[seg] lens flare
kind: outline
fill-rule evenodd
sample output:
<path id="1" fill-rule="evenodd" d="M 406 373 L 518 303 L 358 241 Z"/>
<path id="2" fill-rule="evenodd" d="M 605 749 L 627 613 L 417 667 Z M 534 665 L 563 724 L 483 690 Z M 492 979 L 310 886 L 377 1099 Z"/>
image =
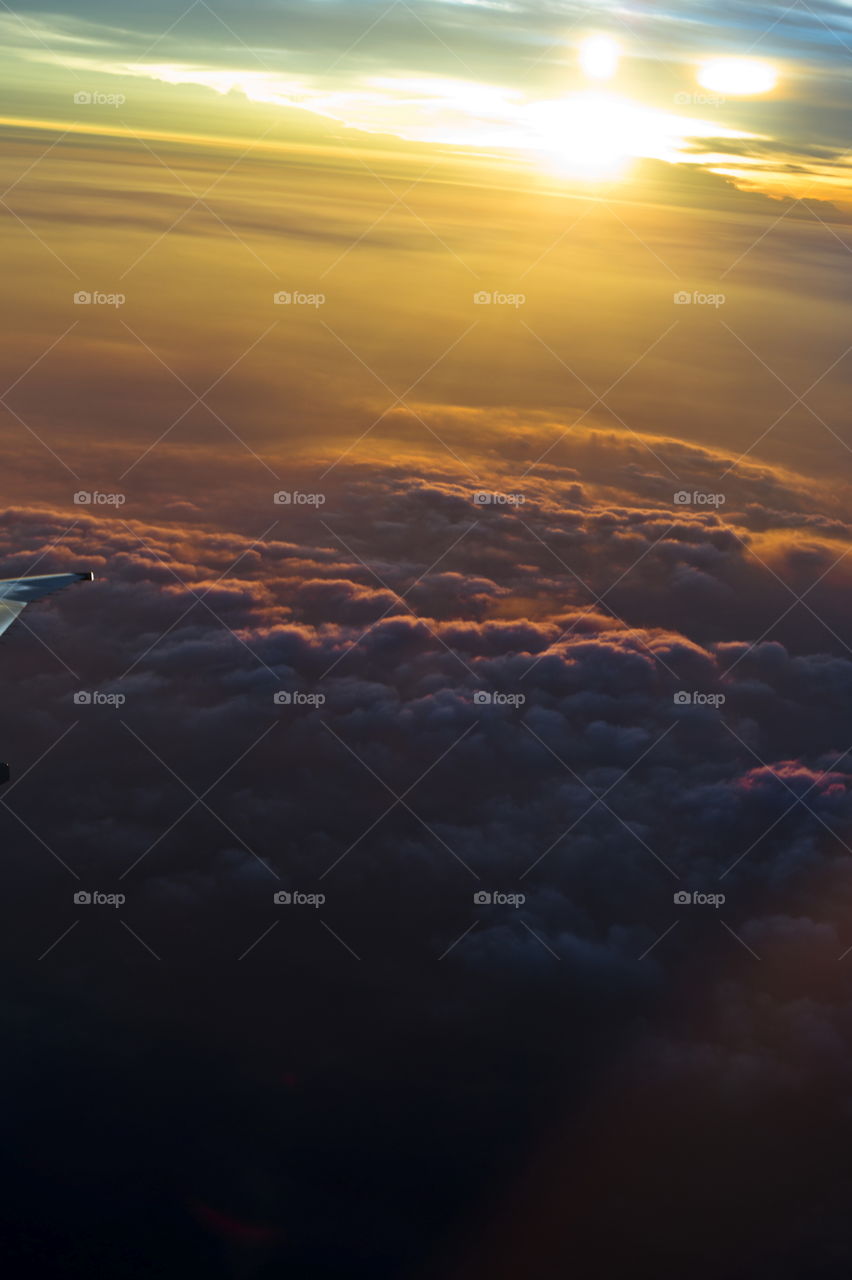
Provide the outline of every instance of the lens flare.
<path id="1" fill-rule="evenodd" d="M 699 83 L 704 87 L 720 93 L 741 96 L 757 95 L 768 92 L 776 86 L 778 79 L 777 70 L 769 63 L 758 59 L 742 58 L 726 58 L 709 61 L 700 68 L 698 75 Z"/>

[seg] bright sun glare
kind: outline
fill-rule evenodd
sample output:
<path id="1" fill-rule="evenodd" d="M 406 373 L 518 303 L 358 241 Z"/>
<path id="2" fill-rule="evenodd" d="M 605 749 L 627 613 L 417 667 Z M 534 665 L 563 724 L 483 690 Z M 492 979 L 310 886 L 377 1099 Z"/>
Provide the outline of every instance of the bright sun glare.
<path id="1" fill-rule="evenodd" d="M 589 92 L 565 99 L 534 104 L 529 110 L 529 119 L 556 168 L 567 175 L 597 179 L 619 177 L 632 159 L 639 156 L 653 156 L 661 159 L 670 158 L 683 135 L 682 123 L 679 119 L 607 93 Z"/>
<path id="2" fill-rule="evenodd" d="M 627 132 L 638 127 L 637 113 L 632 108 L 632 104 L 624 103 L 605 94 L 589 93 L 563 100 L 537 103 L 529 111 L 531 122 L 556 168 L 573 176 L 593 178 L 616 177 L 623 171 L 631 151 L 631 140 Z"/>
<path id="3" fill-rule="evenodd" d="M 723 94 L 748 96 L 768 92 L 776 86 L 778 78 L 777 70 L 769 63 L 761 60 L 748 58 L 721 58 L 707 62 L 700 69 L 698 75 L 699 83 L 704 87 Z"/>
<path id="4" fill-rule="evenodd" d="M 607 35 L 592 35 L 583 40 L 580 45 L 579 54 L 580 65 L 585 75 L 590 79 L 603 80 L 611 79 L 617 70 L 620 54 L 618 43 Z"/>
<path id="5" fill-rule="evenodd" d="M 548 166 L 566 176 L 590 180 L 616 179 L 623 176 L 633 159 L 645 157 L 676 163 L 681 157 L 685 140 L 697 138 L 743 138 L 751 135 L 724 127 L 717 123 L 660 111 L 605 92 L 586 92 L 568 98 L 531 104 L 526 110 L 526 119 L 542 151 L 548 158 Z"/>
<path id="6" fill-rule="evenodd" d="M 685 141 L 701 137 L 741 137 L 750 136 L 715 123 L 654 109 L 604 91 L 591 90 L 558 100 L 530 104 L 525 111 L 526 119 L 548 160 L 550 166 L 569 176 L 597 180 L 622 177 L 632 159 L 640 156 L 675 162 L 682 159 Z M 702 87 L 733 96 L 763 94 L 776 86 L 777 70 L 767 61 L 749 58 L 716 58 L 702 65 L 697 77 Z M 584 37 L 578 45 L 578 63 L 587 80 L 610 81 L 617 74 L 621 52 L 617 41 L 608 35 L 597 34 Z"/>
<path id="7" fill-rule="evenodd" d="M 693 159 L 695 139 L 746 139 L 756 135 L 721 125 L 718 113 L 712 122 L 684 112 L 651 106 L 614 92 L 625 49 L 609 34 L 589 32 L 571 44 L 575 66 L 564 97 L 529 102 L 521 90 L 446 77 L 386 75 L 364 78 L 356 88 L 313 88 L 297 81 L 284 82 L 269 73 L 208 71 L 189 65 L 136 64 L 130 71 L 175 83 L 200 83 L 223 94 L 240 90 L 252 101 L 303 107 L 370 132 L 386 133 L 390 111 L 400 136 L 417 140 L 489 148 L 493 146 L 532 151 L 547 168 L 563 177 L 596 182 L 625 178 L 634 160 L 645 158 L 676 164 Z M 768 93 L 778 83 L 778 72 L 771 62 L 749 57 L 720 57 L 707 60 L 695 70 L 699 84 L 724 98 Z M 691 101 L 687 93 L 674 100 Z"/>

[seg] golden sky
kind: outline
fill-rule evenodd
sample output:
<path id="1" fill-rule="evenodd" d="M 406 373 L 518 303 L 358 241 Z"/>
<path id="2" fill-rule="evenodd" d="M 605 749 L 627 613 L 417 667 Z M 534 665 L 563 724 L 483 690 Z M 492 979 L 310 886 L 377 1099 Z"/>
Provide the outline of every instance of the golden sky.
<path id="1" fill-rule="evenodd" d="M 473 476 L 473 459 L 523 458 L 523 469 L 566 466 L 590 429 L 636 450 L 631 483 L 656 474 L 668 488 L 677 470 L 658 441 L 712 451 L 724 472 L 759 464 L 843 487 L 848 428 L 843 276 L 848 254 L 842 151 L 820 106 L 823 79 L 834 77 L 834 48 L 825 34 L 796 58 L 784 24 L 765 35 L 717 30 L 709 11 L 674 29 L 664 14 L 586 17 L 495 5 L 394 6 L 385 17 L 368 6 L 314 5 L 311 11 L 217 13 L 201 4 L 127 13 L 124 26 L 96 6 L 47 15 L 5 13 L 7 88 L 3 113 L 7 303 L 15 318 L 3 350 L 7 422 L 22 462 L 52 501 L 81 479 L 179 502 L 203 454 L 216 503 L 233 488 L 229 467 L 265 486 L 296 456 L 319 467 L 400 450 L 428 452 Z M 807 161 L 799 101 L 823 130 Z M 80 293 L 122 298 L 119 305 L 79 305 Z M 281 293 L 322 302 L 276 303 Z"/>

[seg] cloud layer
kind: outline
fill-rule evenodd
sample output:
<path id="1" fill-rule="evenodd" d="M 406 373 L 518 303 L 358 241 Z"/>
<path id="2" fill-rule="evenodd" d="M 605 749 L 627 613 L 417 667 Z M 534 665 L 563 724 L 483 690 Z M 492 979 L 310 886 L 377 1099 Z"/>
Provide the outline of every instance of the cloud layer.
<path id="1" fill-rule="evenodd" d="M 72 530 L 59 512 L 9 509 L 0 523 L 7 571 L 93 567 L 99 579 L 44 606 L 4 639 L 8 742 L 18 783 L 5 793 L 7 963 L 20 979 L 12 1010 L 31 1026 L 6 1068 L 45 1163 L 61 1178 L 66 1150 L 82 1133 L 79 1107 L 35 1118 L 39 1081 L 26 1079 L 30 1057 L 54 1045 L 98 1125 L 89 1177 L 93 1195 L 103 1195 L 99 1161 L 118 1162 L 117 1216 L 127 1215 L 131 1180 L 146 1180 L 166 1275 L 200 1250 L 249 1252 L 258 1266 L 350 1266 L 356 1256 L 382 1275 L 446 1249 L 439 1272 L 469 1249 L 469 1274 L 489 1273 L 496 1226 L 471 1226 L 507 1197 L 504 1273 L 514 1230 L 543 1207 L 567 1228 L 527 1258 L 536 1275 L 581 1232 L 567 1188 L 598 1159 L 575 1122 L 586 1098 L 605 1130 L 617 1124 L 607 1081 L 656 1116 L 673 1154 L 679 1144 L 659 1108 L 701 1106 L 702 1124 L 759 1103 L 768 1125 L 816 1082 L 831 1092 L 848 1037 L 842 954 L 850 944 L 852 799 L 846 707 L 852 683 L 845 582 L 848 529 L 807 516 L 808 494 L 787 494 L 779 477 L 751 478 L 750 501 L 712 511 L 608 501 L 578 472 L 527 494 L 524 503 L 477 502 L 475 487 L 459 476 L 349 467 L 321 510 L 282 510 L 278 529 L 262 541 L 185 526 L 82 516 Z M 805 1199 L 803 1237 L 835 1212 L 818 1178 Z M 96 1102 L 84 1081 L 103 1082 L 104 1054 L 138 1058 Z M 726 1268 L 741 1245 L 729 1215 L 707 1257 Z M 125 894 L 121 907 L 74 904 L 79 890 Z M 181 1133 L 182 1156 L 163 1179 L 165 1130 Z M 494 1179 L 476 1176 L 464 1150 L 488 1151 Z M 25 1223 L 36 1211 L 25 1178 L 14 1203 Z M 221 1131 L 199 1130 L 211 1106 L 222 1110 Z M 97 1246 L 87 1227 L 78 1246 L 84 1266 Z M 783 583 L 808 600 L 761 634 L 793 602 Z M 769 1265 L 756 1223 L 746 1246 Z M 618 1190 L 598 1183 L 600 1214 Z M 11 1140 L 19 1154 L 33 1142 L 24 1127 Z M 97 1247 L 115 1256 L 119 1227 Z M 58 1249 L 71 1228 L 53 1220 Z M 629 1238 L 650 1249 L 638 1220 Z M 309 898 L 278 906 L 280 891 Z"/>

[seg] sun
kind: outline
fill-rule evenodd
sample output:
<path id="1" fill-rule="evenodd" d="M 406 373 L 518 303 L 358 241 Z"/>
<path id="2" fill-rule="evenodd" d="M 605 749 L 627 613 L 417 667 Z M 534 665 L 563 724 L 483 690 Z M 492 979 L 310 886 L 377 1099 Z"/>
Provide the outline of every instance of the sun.
<path id="1" fill-rule="evenodd" d="M 720 58 L 709 61 L 701 66 L 698 75 L 698 81 L 704 87 L 719 93 L 737 96 L 750 96 L 768 92 L 774 88 L 778 81 L 778 72 L 772 64 L 762 60 L 747 58 Z"/>
<path id="2" fill-rule="evenodd" d="M 541 151 L 549 157 L 549 165 L 565 175 L 591 179 L 616 178 L 623 176 L 633 160 L 641 155 L 669 159 L 681 131 L 681 123 L 678 119 L 605 92 L 585 92 L 565 99 L 532 104 L 526 112 L 527 120 L 537 138 Z"/>
<path id="3" fill-rule="evenodd" d="M 529 104 L 524 110 L 523 116 L 529 147 L 539 152 L 546 167 L 565 176 L 595 181 L 624 179 L 635 160 L 647 158 L 676 164 L 683 159 L 688 141 L 700 138 L 744 139 L 755 135 L 723 126 L 716 121 L 663 112 L 607 92 L 587 91 L 566 98 Z"/>
<path id="4" fill-rule="evenodd" d="M 620 53 L 619 45 L 613 38 L 606 35 L 592 35 L 585 38 L 579 45 L 579 58 L 580 66 L 587 78 L 598 80 L 609 80 L 614 76 L 618 68 Z"/>
<path id="5" fill-rule="evenodd" d="M 629 140 L 625 132 L 626 112 L 623 104 L 608 95 L 588 93 L 561 100 L 536 103 L 528 109 L 528 120 L 538 138 L 541 149 L 549 158 L 550 166 L 565 175 L 593 179 L 614 178 L 622 175 L 630 157 Z"/>

